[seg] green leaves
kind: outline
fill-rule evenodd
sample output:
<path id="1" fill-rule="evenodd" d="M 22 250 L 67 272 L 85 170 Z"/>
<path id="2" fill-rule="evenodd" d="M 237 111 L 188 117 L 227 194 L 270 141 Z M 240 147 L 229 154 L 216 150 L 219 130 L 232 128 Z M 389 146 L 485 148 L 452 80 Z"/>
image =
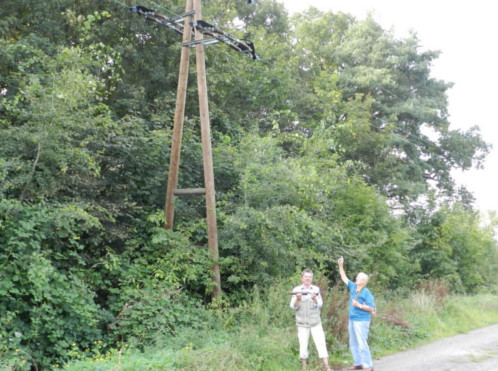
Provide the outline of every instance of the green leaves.
<path id="1" fill-rule="evenodd" d="M 472 213 L 457 204 L 451 208 L 444 208 L 425 218 L 419 227 L 420 241 L 413 251 L 414 256 L 420 259 L 422 273 L 447 280 L 455 291 L 466 292 L 474 292 L 478 287 L 486 282 L 495 257 L 495 244 L 492 224 L 486 226 L 480 225 L 478 214 Z"/>
<path id="2" fill-rule="evenodd" d="M 33 73 L 30 66 L 33 62 L 29 60 L 21 63 L 19 70 L 24 73 L 19 85 L 19 93 L 10 99 L 4 99 L 2 106 L 8 116 L 17 118 L 2 129 L 1 150 L 0 154 L 7 159 L 6 168 L 9 175 L 8 190 L 22 200 L 27 199 L 32 200 L 41 197 L 53 197 L 83 176 L 93 180 L 99 175 L 100 169 L 94 155 L 89 151 L 88 144 L 97 128 L 107 125 L 105 113 L 98 112 L 91 102 L 98 98 L 100 82 L 87 70 L 93 68 L 94 63 L 88 55 L 78 48 L 65 48 L 54 58 L 44 55 L 43 71 Z"/>
<path id="3" fill-rule="evenodd" d="M 354 257 L 354 264 L 364 270 L 383 270 L 378 282 L 390 283 L 394 286 L 401 283 L 402 271 L 412 271 L 406 255 L 410 248 L 410 232 L 403 229 L 403 225 L 391 216 L 384 199 L 380 196 L 359 177 L 349 171 L 349 166 L 338 165 L 331 153 L 331 131 L 324 130 L 316 133 L 314 137 L 291 140 L 289 136 L 283 135 L 276 138 L 249 136 L 239 144 L 235 162 L 240 175 L 240 202 L 231 212 L 224 215 L 220 233 L 221 271 L 225 274 L 228 288 L 242 286 L 247 288 L 257 283 L 270 284 L 274 277 L 284 277 L 307 266 L 336 270 L 335 260 L 341 255 Z M 291 156 L 283 151 L 281 145 L 293 149 Z"/>
<path id="4" fill-rule="evenodd" d="M 2 228 L 0 235 L 0 282 L 2 322 L 11 313 L 16 313 L 17 321 L 5 324 L 7 333 L 20 332 L 22 336 L 17 343 L 4 343 L 0 337 L 0 350 L 4 345 L 8 350 L 17 347 L 30 354 L 36 359 L 39 367 L 56 360 L 61 360 L 60 356 L 66 352 L 67 342 L 76 342 L 88 346 L 92 340 L 101 336 L 98 328 L 102 323 L 105 312 L 94 301 L 96 296 L 95 291 L 102 283 L 93 281 L 95 266 L 91 266 L 98 259 L 96 251 L 91 259 L 88 254 L 92 246 L 86 234 L 98 234 L 101 226 L 98 220 L 89 214 L 85 208 L 73 205 L 57 207 L 41 203 L 30 207 L 25 206 L 14 200 L 0 200 L 0 217 Z"/>
<path id="5" fill-rule="evenodd" d="M 411 35 L 405 39 L 395 39 L 392 33 L 384 31 L 371 17 L 359 22 L 343 14 L 321 13 L 315 9 L 310 10 L 295 17 L 296 34 L 295 53 L 302 57 L 302 68 L 305 79 L 304 85 L 311 82 L 316 98 L 308 100 L 307 104 L 320 110 L 323 114 L 314 116 L 314 123 L 325 123 L 335 128 L 340 160 L 351 160 L 365 164 L 358 170 L 364 175 L 367 182 L 393 201 L 406 205 L 427 192 L 435 180 L 437 188 L 443 192 L 452 193 L 454 186 L 450 173 L 452 168 L 477 164 L 488 151 L 488 146 L 476 132 L 463 134 L 448 132 L 447 98 L 445 93 L 452 84 L 430 78 L 431 63 L 440 55 L 434 51 L 421 51 L 417 35 Z M 307 120 L 304 124 L 313 129 L 317 127 Z M 335 76 L 328 83 L 324 76 Z M 330 92 L 328 101 L 323 92 Z M 427 128 L 431 127 L 432 135 Z"/>

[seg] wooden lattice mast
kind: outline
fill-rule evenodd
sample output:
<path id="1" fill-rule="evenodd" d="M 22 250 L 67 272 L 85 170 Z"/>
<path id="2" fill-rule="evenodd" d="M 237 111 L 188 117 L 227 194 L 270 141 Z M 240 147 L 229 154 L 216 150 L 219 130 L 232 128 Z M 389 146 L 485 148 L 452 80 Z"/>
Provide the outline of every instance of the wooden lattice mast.
<path id="1" fill-rule="evenodd" d="M 221 282 L 219 266 L 218 239 L 217 231 L 215 186 L 212 153 L 211 138 L 205 62 L 203 36 L 201 32 L 195 31 L 196 65 L 199 103 L 204 175 L 204 189 L 190 189 L 178 190 L 177 185 L 183 127 L 188 76 L 190 49 L 189 42 L 191 38 L 190 16 L 186 16 L 183 31 L 183 45 L 181 54 L 180 69 L 174 122 L 173 137 L 165 205 L 166 228 L 172 229 L 174 222 L 174 200 L 175 194 L 205 194 L 206 204 L 206 218 L 208 238 L 208 246 L 213 264 L 213 272 L 212 277 L 214 285 L 212 295 L 216 299 L 221 298 Z M 194 21 L 202 20 L 201 0 L 186 0 L 186 14 L 190 14 L 194 9 Z"/>

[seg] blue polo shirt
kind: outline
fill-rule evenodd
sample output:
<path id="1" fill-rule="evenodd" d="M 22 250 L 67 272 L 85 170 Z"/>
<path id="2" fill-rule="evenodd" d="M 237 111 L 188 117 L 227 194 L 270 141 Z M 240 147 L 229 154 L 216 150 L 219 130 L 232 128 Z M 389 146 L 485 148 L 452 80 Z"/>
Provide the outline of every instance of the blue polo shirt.
<path id="1" fill-rule="evenodd" d="M 353 321 L 370 321 L 371 317 L 371 313 L 367 311 L 357 308 L 352 305 L 352 300 L 355 298 L 357 285 L 353 282 L 349 280 L 347 286 L 350 292 L 349 307 L 349 319 Z M 373 295 L 368 288 L 364 287 L 361 291 L 359 295 L 356 299 L 360 304 L 365 304 L 370 307 L 375 307 L 374 299 Z"/>

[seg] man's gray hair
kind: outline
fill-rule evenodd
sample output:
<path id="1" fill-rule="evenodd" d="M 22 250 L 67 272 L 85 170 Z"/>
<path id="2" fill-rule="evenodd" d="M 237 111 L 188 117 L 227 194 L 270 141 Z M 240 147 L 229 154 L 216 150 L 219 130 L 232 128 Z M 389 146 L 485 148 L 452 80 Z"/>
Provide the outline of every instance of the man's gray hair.
<path id="1" fill-rule="evenodd" d="M 301 274 L 301 278 L 302 277 L 306 274 L 308 273 L 309 274 L 313 275 L 313 273 L 311 269 L 306 268 L 306 269 L 303 270 Z"/>
<path id="2" fill-rule="evenodd" d="M 362 272 L 361 272 L 359 273 L 358 273 L 357 277 L 361 279 L 364 279 L 367 283 L 369 278 L 368 275 L 366 273 Z"/>

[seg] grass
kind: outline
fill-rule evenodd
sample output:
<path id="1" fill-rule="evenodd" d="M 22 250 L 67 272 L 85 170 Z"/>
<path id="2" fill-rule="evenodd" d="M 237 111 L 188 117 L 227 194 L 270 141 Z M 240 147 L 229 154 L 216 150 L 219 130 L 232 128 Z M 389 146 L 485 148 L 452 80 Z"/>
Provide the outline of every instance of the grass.
<path id="1" fill-rule="evenodd" d="M 223 325 L 212 326 L 202 330 L 183 329 L 176 337 L 159 337 L 155 346 L 139 350 L 135 347 L 125 347 L 114 351 L 106 357 L 79 360 L 60 368 L 74 371 L 93 370 L 98 371 L 165 370 L 178 371 L 183 370 L 208 371 L 215 370 L 260 371 L 300 370 L 297 339 L 292 311 L 288 307 L 288 297 L 271 295 L 263 299 L 256 297 L 252 303 L 220 311 L 218 319 Z M 427 287 L 404 297 L 390 297 L 389 301 L 378 295 L 377 302 L 379 309 L 372 321 L 370 340 L 371 349 L 375 358 L 489 325 L 498 323 L 498 301 L 496 295 L 489 293 L 470 296 L 441 295 L 437 287 Z M 336 369 L 352 363 L 347 344 L 347 318 L 345 292 L 342 287 L 330 289 L 325 297 L 322 312 L 323 324 L 326 332 L 330 356 L 329 361 Z M 310 355 L 308 371 L 321 370 L 312 341 L 310 341 Z"/>

